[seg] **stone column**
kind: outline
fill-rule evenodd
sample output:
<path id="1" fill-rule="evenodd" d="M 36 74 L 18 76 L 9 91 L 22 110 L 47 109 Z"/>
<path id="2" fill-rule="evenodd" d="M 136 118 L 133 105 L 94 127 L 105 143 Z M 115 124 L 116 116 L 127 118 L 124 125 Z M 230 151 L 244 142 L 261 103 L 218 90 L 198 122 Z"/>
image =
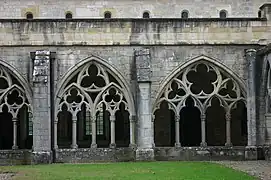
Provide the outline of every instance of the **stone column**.
<path id="1" fill-rule="evenodd" d="M 255 70 L 256 62 L 256 50 L 252 49 L 250 49 L 246 51 L 246 59 L 249 66 L 248 67 L 247 89 L 247 109 L 248 129 L 248 146 L 256 146 L 256 89 L 255 82 L 256 68 Z"/>
<path id="2" fill-rule="evenodd" d="M 136 117 L 134 116 L 130 116 L 130 120 L 129 118 L 130 122 L 130 143 L 129 147 L 134 148 L 136 147 L 135 140 L 135 127 Z"/>
<path id="3" fill-rule="evenodd" d="M 206 117 L 205 113 L 203 114 L 201 114 L 201 136 L 202 140 L 200 145 L 203 147 L 206 147 L 207 146 L 206 139 Z"/>
<path id="4" fill-rule="evenodd" d="M 96 137 L 97 133 L 96 132 L 96 118 L 97 117 L 93 116 L 91 118 L 92 127 L 91 125 L 92 131 L 92 135 L 91 133 L 92 137 L 91 148 L 97 148 Z"/>
<path id="5" fill-rule="evenodd" d="M 181 147 L 180 138 L 180 130 L 179 125 L 180 127 L 179 123 L 180 121 L 180 117 L 181 116 L 177 115 L 175 117 L 175 142 L 176 140 L 175 145 L 176 149 L 177 148 Z"/>
<path id="6" fill-rule="evenodd" d="M 57 135 L 58 128 L 57 130 L 58 126 L 58 117 L 54 122 L 54 148 L 55 150 L 58 149 Z"/>
<path id="7" fill-rule="evenodd" d="M 116 148 L 115 137 L 115 115 L 110 115 L 110 121 L 111 135 L 111 139 L 110 148 Z"/>
<path id="8" fill-rule="evenodd" d="M 231 139 L 231 115 L 229 110 L 228 113 L 227 111 L 225 116 L 226 122 L 226 141 L 225 146 L 232 146 Z"/>
<path id="9" fill-rule="evenodd" d="M 72 143 L 71 148 L 74 149 L 78 148 L 77 141 L 77 118 L 76 113 L 74 116 L 73 114 L 72 121 Z"/>
<path id="10" fill-rule="evenodd" d="M 13 124 L 13 144 L 12 148 L 13 150 L 18 149 L 17 142 L 17 124 L 18 120 L 15 116 L 12 120 Z"/>
<path id="11" fill-rule="evenodd" d="M 142 49 L 140 50 L 136 50 L 134 56 L 135 60 L 136 72 L 136 76 L 135 74 L 137 85 L 137 103 L 138 125 L 138 148 L 136 152 L 136 160 L 153 160 L 154 158 L 153 142 L 154 142 L 153 130 L 152 119 L 151 96 L 151 62 L 149 49 Z"/>
<path id="12" fill-rule="evenodd" d="M 56 54 L 46 50 L 40 50 L 30 54 L 33 62 L 30 63 L 31 72 L 33 73 L 30 82 L 32 84 L 33 94 L 33 156 L 32 163 L 36 164 L 39 163 L 52 163 L 51 136 L 51 98 L 52 94 L 51 85 L 51 78 L 50 70 L 51 62 L 54 58 L 54 54 Z"/>
<path id="13" fill-rule="evenodd" d="M 248 146 L 247 144 L 245 155 L 246 159 L 252 160 L 257 159 L 257 150 L 256 145 L 257 145 L 256 124 L 256 83 L 256 50 L 254 49 L 249 49 L 247 50 L 246 51 L 246 55 L 245 55 L 248 66 L 247 69 L 248 74 L 247 81 L 247 118 L 248 138 Z"/>

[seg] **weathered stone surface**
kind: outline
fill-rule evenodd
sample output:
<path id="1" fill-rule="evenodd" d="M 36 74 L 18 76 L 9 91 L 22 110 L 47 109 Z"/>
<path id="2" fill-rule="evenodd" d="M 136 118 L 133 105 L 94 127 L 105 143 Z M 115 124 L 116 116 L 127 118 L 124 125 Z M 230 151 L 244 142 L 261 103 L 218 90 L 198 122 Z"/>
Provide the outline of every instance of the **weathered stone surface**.
<path id="1" fill-rule="evenodd" d="M 155 156 L 154 151 L 154 149 L 150 149 L 144 148 L 146 149 L 137 149 L 136 152 L 136 160 L 139 161 L 153 161 Z"/>
<path id="2" fill-rule="evenodd" d="M 72 12 L 74 18 L 102 18 L 105 11 L 109 11 L 112 13 L 112 17 L 123 18 L 142 18 L 142 14 L 146 11 L 150 12 L 150 17 L 157 18 L 167 18 L 180 17 L 183 10 L 189 11 L 189 17 L 196 18 L 214 18 L 219 17 L 219 11 L 224 9 L 228 12 L 228 17 L 257 17 L 257 11 L 261 5 L 269 1 L 265 0 L 250 1 L 234 0 L 227 0 L 223 1 L 217 0 L 208 1 L 200 0 L 182 0 L 166 1 L 160 0 L 153 2 L 152 0 L 122 1 L 99 0 L 95 1 L 82 0 L 76 1 L 68 1 L 64 0 L 56 1 L 47 0 L 45 1 L 39 0 L 33 1 L 29 0 L 21 1 L 20 0 L 8 1 L 1 0 L 1 3 L 6 6 L 0 12 L 0 16 L 3 18 L 25 18 L 27 12 L 32 12 L 35 18 L 64 18 L 67 11 Z"/>
<path id="3" fill-rule="evenodd" d="M 210 2 L 201 0 L 193 1 L 189 0 L 166 2 L 158 0 L 155 4 L 151 1 L 122 2 L 118 1 L 96 1 L 91 2 L 86 0 L 74 1 L 32 1 L 2 1 L 4 9 L 0 13 L 1 18 L 20 18 L 11 20 L 0 19 L 0 64 L 12 69 L 11 73 L 20 74 L 23 90 L 28 90 L 28 99 L 33 109 L 34 124 L 33 139 L 33 154 L 29 151 L 0 151 L 0 164 L 7 164 L 52 163 L 51 145 L 55 144 L 56 154 L 56 162 L 76 162 L 154 160 L 215 160 L 228 159 L 241 160 L 262 158 L 264 154 L 266 159 L 270 159 L 270 149 L 265 147 L 264 152 L 260 146 L 271 143 L 270 106 L 268 89 L 270 76 L 270 45 L 266 46 L 266 50 L 262 50 L 262 46 L 271 42 L 270 33 L 271 29 L 269 4 L 261 7 L 262 18 L 257 18 L 258 8 L 266 1 L 260 0 L 256 2 L 238 0 L 214 1 Z M 193 62 L 197 59 L 209 59 L 209 63 L 217 65 L 223 71 L 227 71 L 229 75 L 236 78 L 240 84 L 244 85 L 247 97 L 248 117 L 248 148 L 229 147 L 161 148 L 155 147 L 154 134 L 154 108 L 166 83 L 171 80 L 174 74 L 181 71 L 186 63 Z M 131 93 L 135 102 L 136 114 L 131 114 L 137 127 L 130 130 L 136 138 L 131 145 L 136 149 L 122 148 L 110 149 L 106 148 L 80 149 L 57 149 L 57 143 L 52 142 L 53 126 L 51 122 L 55 120 L 54 110 L 58 108 L 58 104 L 50 100 L 62 97 L 55 97 L 56 93 L 63 90 L 62 83 L 69 80 L 63 78 L 69 73 L 72 68 L 77 69 L 85 59 L 93 56 L 98 57 L 98 61 L 106 64 L 119 73 L 117 79 L 122 79 L 122 82 Z M 102 18 L 104 11 L 111 11 L 113 19 L 77 19 L 80 18 Z M 183 9 L 188 9 L 190 20 L 164 18 L 179 18 Z M 142 18 L 142 13 L 146 10 L 150 12 L 150 19 L 114 19 L 114 17 L 121 18 Z M 227 10 L 228 19 L 221 19 L 217 18 L 221 9 Z M 246 49 L 255 49 L 253 63 L 246 53 Z M 66 11 L 71 11 L 75 19 L 63 20 Z M 22 20 L 27 12 L 33 12 L 34 20 Z M 56 61 L 49 62 L 50 52 L 56 52 L 55 57 Z M 29 57 L 29 53 L 38 51 L 35 61 Z M 110 133 L 111 138 L 116 134 Z M 255 74 L 250 74 L 253 69 Z M 96 147 L 95 142 L 92 147 Z"/>
<path id="4" fill-rule="evenodd" d="M 139 22 L 134 23 L 130 20 L 115 20 L 110 21 L 98 20 L 89 21 L 85 20 L 71 21 L 68 22 L 60 20 L 36 20 L 32 22 L 26 21 L 0 21 L 0 46 L 20 46 L 31 45 L 56 46 L 71 45 L 76 46 L 97 45 L 172 45 L 207 44 L 217 45 L 218 44 L 261 44 L 265 45 L 271 42 L 269 33 L 271 28 L 270 22 L 262 19 L 251 20 L 242 19 L 210 20 L 206 19 L 202 20 L 190 20 L 186 21 L 170 19 L 162 19 L 158 21 L 150 21 L 134 20 Z M 140 28 L 140 32 L 135 30 Z"/>
<path id="5" fill-rule="evenodd" d="M 60 163 L 79 163 L 100 162 L 109 162 L 130 161 L 134 161 L 135 159 L 135 150 L 134 150 L 130 148 L 118 148 L 114 149 L 108 148 L 93 148 L 95 149 L 90 148 L 86 149 L 82 148 L 74 150 L 70 149 L 58 149 L 56 152 L 56 162 Z"/>
<path id="6" fill-rule="evenodd" d="M 44 151 L 40 152 L 32 152 L 32 159 L 31 164 L 49 164 L 53 162 L 52 159 L 53 161 L 52 153 L 51 151 L 45 152 L 47 151 Z"/>
<path id="7" fill-rule="evenodd" d="M 31 164 L 31 162 L 32 154 L 30 150 L 1 150 L 0 153 L 0 165 L 22 165 Z"/>
<path id="8" fill-rule="evenodd" d="M 178 160 L 187 161 L 200 161 L 219 160 L 245 160 L 245 148 L 243 147 L 182 147 L 177 149 L 173 147 L 159 147 L 161 148 L 156 147 L 155 150 L 155 160 L 164 161 L 170 161 L 170 160 L 174 161 Z"/>

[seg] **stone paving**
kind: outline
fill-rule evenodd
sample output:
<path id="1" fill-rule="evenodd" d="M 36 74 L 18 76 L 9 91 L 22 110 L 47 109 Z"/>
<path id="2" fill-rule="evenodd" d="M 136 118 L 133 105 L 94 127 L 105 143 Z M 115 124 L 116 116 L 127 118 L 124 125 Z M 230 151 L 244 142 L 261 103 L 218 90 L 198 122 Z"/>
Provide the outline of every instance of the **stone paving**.
<path id="1" fill-rule="evenodd" d="M 228 167 L 248 173 L 250 175 L 258 177 L 262 180 L 271 180 L 271 161 L 216 161 L 215 163 L 223 164 L 224 165 Z"/>

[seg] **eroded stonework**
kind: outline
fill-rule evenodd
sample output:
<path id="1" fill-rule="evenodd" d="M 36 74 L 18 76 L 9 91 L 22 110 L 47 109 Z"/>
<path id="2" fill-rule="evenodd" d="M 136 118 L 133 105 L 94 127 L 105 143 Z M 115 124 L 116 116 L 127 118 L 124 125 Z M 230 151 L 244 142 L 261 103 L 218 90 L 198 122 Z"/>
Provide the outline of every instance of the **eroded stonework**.
<path id="1" fill-rule="evenodd" d="M 58 162 L 80 163 L 84 162 L 115 161 L 192 160 L 243 160 L 270 159 L 271 134 L 270 77 L 271 71 L 270 38 L 270 5 L 262 0 L 256 3 L 227 0 L 223 2 L 213 2 L 211 6 L 203 6 L 209 1 L 197 1 L 197 8 L 191 1 L 184 3 L 173 1 L 167 4 L 159 2 L 113 2 L 68 1 L 64 6 L 60 6 L 60 2 L 27 2 L 23 5 L 19 3 L 14 9 L 0 11 L 5 19 L 0 19 L 0 164 L 34 164 Z M 102 19 L 105 12 L 110 12 L 112 18 Z M 148 12 L 149 18 L 140 19 L 143 12 Z M 34 19 L 22 19 L 31 12 Z M 188 13 L 188 18 L 181 18 L 183 10 Z M 218 18 L 222 9 L 227 17 Z M 73 16 L 63 19 L 68 11 Z M 11 2 L 3 2 L 7 8 Z"/>

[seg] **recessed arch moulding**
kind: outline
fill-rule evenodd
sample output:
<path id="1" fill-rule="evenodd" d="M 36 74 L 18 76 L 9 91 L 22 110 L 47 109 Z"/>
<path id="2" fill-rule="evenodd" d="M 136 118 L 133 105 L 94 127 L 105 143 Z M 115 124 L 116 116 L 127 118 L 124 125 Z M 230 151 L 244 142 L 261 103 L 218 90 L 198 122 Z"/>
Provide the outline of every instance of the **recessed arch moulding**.
<path id="1" fill-rule="evenodd" d="M 72 108 L 73 106 L 80 107 L 82 104 L 87 103 L 90 111 L 94 113 L 99 109 L 98 107 L 102 101 L 99 100 L 103 100 L 110 89 L 115 89 L 116 93 L 120 93 L 121 98 L 125 98 L 125 104 L 131 116 L 135 116 L 135 112 L 134 101 L 132 97 L 131 91 L 128 84 L 125 79 L 117 69 L 101 58 L 93 55 L 89 57 L 82 60 L 75 65 L 69 69 L 60 82 L 55 94 L 55 107 L 57 107 L 61 104 L 61 98 L 65 97 L 70 94 L 72 89 L 76 89 L 79 96 L 87 98 L 78 104 L 73 103 L 73 104 L 68 105 L 66 100 L 64 103 Z M 89 87 L 84 87 L 80 86 L 83 79 L 90 75 L 88 71 L 91 66 L 95 66 L 97 71 L 97 77 L 101 78 L 106 82 L 103 82 L 107 85 L 103 87 L 99 87 L 92 83 Z M 100 92 L 94 101 L 89 96 L 88 98 L 87 92 Z M 113 76 L 118 82 L 110 82 L 109 76 Z M 77 73 L 78 75 L 77 80 L 70 84 L 72 79 Z M 57 117 L 57 113 L 61 109 L 55 108 L 55 120 Z M 111 111 L 109 106 L 108 109 L 112 114 L 118 109 L 111 109 Z M 78 109 L 73 112 L 78 112 Z"/>
<path id="2" fill-rule="evenodd" d="M 130 139 L 130 146 L 135 147 L 135 110 L 133 97 L 129 88 L 128 84 L 117 69 L 102 59 L 95 56 L 91 56 L 81 61 L 71 68 L 67 72 L 60 83 L 55 98 L 54 137 L 55 135 L 54 148 L 58 148 L 57 139 L 58 113 L 65 111 L 64 109 L 70 113 L 72 117 L 72 143 L 71 148 L 76 148 L 78 147 L 76 138 L 77 134 L 76 130 L 77 122 L 80 119 L 76 116 L 81 112 L 85 111 L 90 114 L 91 128 L 91 147 L 95 148 L 99 145 L 96 140 L 97 124 L 97 115 L 105 112 L 109 114 L 110 128 L 110 142 L 109 146 L 113 148 L 117 146 L 116 139 L 116 133 L 115 129 L 121 127 L 115 125 L 118 124 L 117 111 L 125 111 L 129 113 L 128 122 L 130 122 L 129 129 L 128 128 Z M 106 118 L 103 114 L 103 123 L 107 123 L 105 121 Z"/>
<path id="3" fill-rule="evenodd" d="M 246 104 L 246 85 L 237 75 L 217 60 L 203 55 L 192 59 L 191 59 L 191 60 L 175 68 L 172 72 L 163 82 L 156 97 L 152 112 L 153 118 L 152 117 L 153 122 L 156 118 L 156 111 L 160 109 L 163 102 L 168 103 L 168 109 L 173 111 L 175 115 L 176 141 L 175 146 L 180 146 L 179 138 L 180 134 L 179 129 L 180 112 L 187 106 L 188 100 L 192 100 L 193 106 L 200 110 L 201 120 L 202 146 L 206 146 L 206 129 L 205 125 L 207 110 L 215 102 L 214 99 L 218 100 L 219 106 L 223 108 L 225 113 L 226 127 L 226 146 L 232 146 L 231 137 L 231 111 L 237 108 L 239 102 Z"/>

